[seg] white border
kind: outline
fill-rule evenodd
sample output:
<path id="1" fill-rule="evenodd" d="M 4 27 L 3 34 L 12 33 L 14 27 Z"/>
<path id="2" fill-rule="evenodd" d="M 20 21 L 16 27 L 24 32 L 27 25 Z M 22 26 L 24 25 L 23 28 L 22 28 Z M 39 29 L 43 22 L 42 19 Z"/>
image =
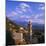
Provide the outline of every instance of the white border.
<path id="1" fill-rule="evenodd" d="M 5 0 L 0 0 L 0 46 L 5 46 Z"/>
<path id="2" fill-rule="evenodd" d="M 0 46 L 5 46 L 5 41 L 6 39 L 5 39 L 5 0 L 0 0 Z M 24 46 L 46 46 L 46 44 L 35 44 L 35 45 L 34 44 L 33 45 L 31 44 L 31 45 L 24 45 Z M 39 0 L 34 0 L 35 2 L 41 2 L 42 1 L 42 2 L 45 2 L 45 0 L 41 0 L 39 1 Z M 46 27 L 45 27 L 45 35 L 46 35 Z M 46 20 L 46 14 L 45 14 L 45 20 Z M 23 46 L 22 44 L 21 46 Z M 45 6 L 46 9 L 46 6 Z M 45 40 L 46 43 L 46 40 Z M 46 21 L 45 22 L 46 23 Z M 46 26 L 46 24 L 45 25 Z M 46 38 L 46 36 L 45 37 Z M 31 1 L 31 0 L 30 0 Z M 33 1 L 33 0 L 32 1 Z M 45 10 L 46 11 L 46 10 Z M 46 13 L 46 12 L 45 12 Z"/>

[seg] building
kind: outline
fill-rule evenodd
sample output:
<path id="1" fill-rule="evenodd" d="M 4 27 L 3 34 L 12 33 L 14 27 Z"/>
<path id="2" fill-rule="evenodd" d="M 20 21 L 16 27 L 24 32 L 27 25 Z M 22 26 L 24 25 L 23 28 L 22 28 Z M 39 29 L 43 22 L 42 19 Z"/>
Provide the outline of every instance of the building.
<path id="1" fill-rule="evenodd" d="M 29 34 L 30 32 L 32 36 L 32 22 L 30 20 L 28 24 L 28 28 Z"/>
<path id="2" fill-rule="evenodd" d="M 12 35 L 13 40 L 14 38 L 15 44 L 19 45 L 17 44 L 21 44 L 22 41 L 23 43 L 23 35 L 24 34 L 20 33 L 13 32 Z"/>
<path id="3" fill-rule="evenodd" d="M 32 41 L 32 23 L 33 22 L 29 21 L 28 26 L 28 30 L 30 37 L 30 41 Z"/>
<path id="4" fill-rule="evenodd" d="M 29 41 L 33 42 L 31 41 L 32 39 L 32 24 L 30 20 L 28 24 L 28 25 L 27 29 L 28 27 L 28 30 L 24 29 L 24 27 L 22 27 L 16 24 L 15 22 L 15 24 L 10 20 L 8 18 L 6 22 L 7 26 L 6 24 L 7 30 L 8 30 L 13 34 L 11 35 L 14 40 L 16 45 L 22 44 L 26 44 L 31 42 Z"/>
<path id="5" fill-rule="evenodd" d="M 17 31 L 19 32 L 14 32 L 12 33 L 12 37 L 14 40 L 16 45 L 25 44 L 26 44 L 24 37 L 23 39 L 24 35 L 23 37 L 24 29 L 23 27 L 19 27 L 21 28 Z"/>

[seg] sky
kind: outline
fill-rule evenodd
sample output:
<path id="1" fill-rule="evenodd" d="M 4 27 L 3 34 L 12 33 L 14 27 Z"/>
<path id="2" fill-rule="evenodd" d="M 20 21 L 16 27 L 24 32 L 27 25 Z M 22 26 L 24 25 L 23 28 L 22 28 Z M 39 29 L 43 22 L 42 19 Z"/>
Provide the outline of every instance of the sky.
<path id="1" fill-rule="evenodd" d="M 28 2 L 24 1 L 26 2 L 22 1 L 9 1 L 7 0 L 6 3 L 6 15 L 10 20 L 14 21 L 27 22 L 30 20 L 32 21 L 32 23 L 44 24 L 45 14 L 45 4 L 42 2 Z"/>

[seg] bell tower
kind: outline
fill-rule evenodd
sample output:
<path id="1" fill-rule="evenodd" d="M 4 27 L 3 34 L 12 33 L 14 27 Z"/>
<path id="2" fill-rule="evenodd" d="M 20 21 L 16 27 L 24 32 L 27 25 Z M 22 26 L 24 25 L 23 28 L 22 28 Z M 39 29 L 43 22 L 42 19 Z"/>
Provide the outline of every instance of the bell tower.
<path id="1" fill-rule="evenodd" d="M 28 31 L 30 36 L 30 40 L 32 43 L 32 23 L 29 19 L 28 26 Z"/>
<path id="2" fill-rule="evenodd" d="M 30 20 L 28 23 L 28 28 L 29 34 L 30 32 L 32 36 L 32 22 Z"/>

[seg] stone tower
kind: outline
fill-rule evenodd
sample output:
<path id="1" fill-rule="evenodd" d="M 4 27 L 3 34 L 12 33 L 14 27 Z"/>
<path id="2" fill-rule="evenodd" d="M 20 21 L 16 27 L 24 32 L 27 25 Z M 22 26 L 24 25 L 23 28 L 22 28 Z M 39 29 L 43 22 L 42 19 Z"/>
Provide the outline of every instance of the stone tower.
<path id="1" fill-rule="evenodd" d="M 32 22 L 30 20 L 28 24 L 28 28 L 29 34 L 30 32 L 32 36 Z"/>
<path id="2" fill-rule="evenodd" d="M 32 43 L 32 23 L 33 22 L 29 21 L 28 26 L 28 31 L 30 36 L 30 40 Z"/>

